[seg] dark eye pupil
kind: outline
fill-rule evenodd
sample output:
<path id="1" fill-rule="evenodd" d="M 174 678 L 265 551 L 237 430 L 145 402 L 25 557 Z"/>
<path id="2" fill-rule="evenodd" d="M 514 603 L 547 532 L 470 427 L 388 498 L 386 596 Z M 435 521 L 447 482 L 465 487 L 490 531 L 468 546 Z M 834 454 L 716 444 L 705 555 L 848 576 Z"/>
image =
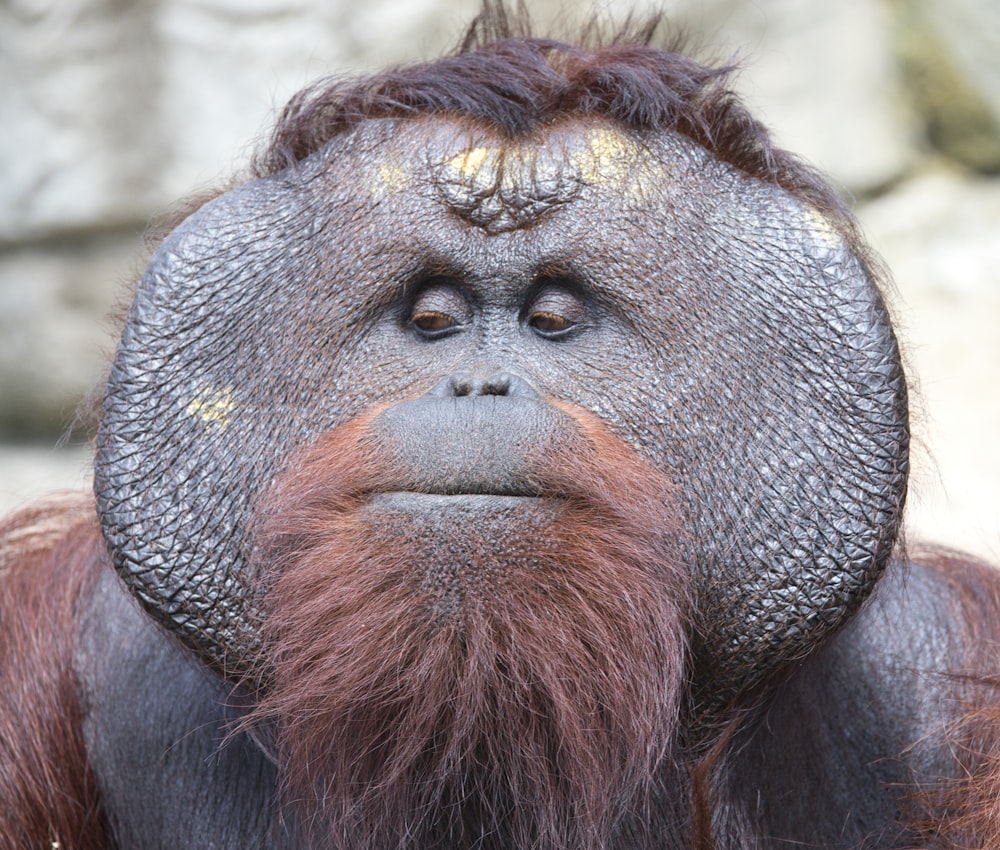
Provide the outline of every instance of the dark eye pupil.
<path id="1" fill-rule="evenodd" d="M 548 333 L 555 333 L 567 330 L 571 327 L 573 323 L 564 317 L 557 314 L 543 311 L 532 313 L 529 320 L 530 325 L 537 330 Z"/>
<path id="2" fill-rule="evenodd" d="M 411 321 L 414 326 L 421 331 L 428 332 L 433 332 L 447 330 L 455 325 L 455 319 L 448 314 L 436 311 L 421 311 L 414 314 Z"/>

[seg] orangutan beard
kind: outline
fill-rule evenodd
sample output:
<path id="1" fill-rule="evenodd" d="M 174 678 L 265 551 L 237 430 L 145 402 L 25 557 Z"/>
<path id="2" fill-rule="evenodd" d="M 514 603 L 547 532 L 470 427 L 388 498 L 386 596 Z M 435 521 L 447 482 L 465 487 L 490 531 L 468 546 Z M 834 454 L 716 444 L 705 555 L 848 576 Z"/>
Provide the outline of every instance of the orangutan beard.
<path id="1" fill-rule="evenodd" d="M 686 574 L 679 564 L 672 485 L 591 416 L 571 411 L 574 428 L 561 451 L 530 459 L 539 497 L 400 493 L 390 456 L 373 435 L 370 415 L 325 434 L 290 468 L 262 509 L 256 560 L 272 577 L 266 604 L 267 685 L 252 720 L 274 723 L 284 809 L 300 824 L 312 846 L 340 848 L 522 848 L 592 850 L 607 847 L 627 816 L 648 807 L 659 764 L 673 745 L 685 659 Z"/>

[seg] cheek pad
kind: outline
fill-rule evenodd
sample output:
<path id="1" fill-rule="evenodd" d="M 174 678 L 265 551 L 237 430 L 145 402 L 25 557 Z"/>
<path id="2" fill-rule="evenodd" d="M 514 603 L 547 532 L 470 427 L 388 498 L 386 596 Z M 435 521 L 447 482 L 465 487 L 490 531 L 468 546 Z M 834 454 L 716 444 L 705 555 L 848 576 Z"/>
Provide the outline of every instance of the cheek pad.
<path id="1" fill-rule="evenodd" d="M 255 649 L 258 591 L 242 569 L 245 529 L 254 498 L 273 477 L 286 454 L 338 419 L 337 392 L 311 392 L 311 387 L 337 382 L 328 361 L 317 357 L 312 365 L 289 360 L 289 350 L 308 351 L 307 340 L 294 341 L 297 330 L 305 328 L 301 270 L 309 258 L 289 254 L 288 247 L 316 221 L 315 214 L 278 177 L 244 185 L 208 204 L 171 234 L 154 256 L 140 282 L 113 362 L 99 429 L 95 486 L 99 512 L 115 565 L 131 589 L 152 614 L 220 669 L 238 673 L 242 655 Z"/>

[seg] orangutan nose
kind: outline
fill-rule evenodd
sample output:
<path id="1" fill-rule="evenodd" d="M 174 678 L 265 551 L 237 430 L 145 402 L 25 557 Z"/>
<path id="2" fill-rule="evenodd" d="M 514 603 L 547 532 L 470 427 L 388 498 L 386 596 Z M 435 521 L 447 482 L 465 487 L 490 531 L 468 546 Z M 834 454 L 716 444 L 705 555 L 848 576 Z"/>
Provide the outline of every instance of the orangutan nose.
<path id="1" fill-rule="evenodd" d="M 538 395 L 532 386 L 525 380 L 509 373 L 503 372 L 485 376 L 473 373 L 462 373 L 454 374 L 444 379 L 428 392 L 426 396 L 438 398 L 449 398 L 495 396 L 528 398 L 537 399 Z"/>

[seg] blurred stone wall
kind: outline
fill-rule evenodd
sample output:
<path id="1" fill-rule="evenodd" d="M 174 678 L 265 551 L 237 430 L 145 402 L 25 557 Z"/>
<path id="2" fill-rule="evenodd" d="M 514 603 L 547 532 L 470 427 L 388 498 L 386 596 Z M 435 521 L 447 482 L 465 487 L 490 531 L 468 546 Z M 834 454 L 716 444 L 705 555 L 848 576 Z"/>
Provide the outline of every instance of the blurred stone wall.
<path id="1" fill-rule="evenodd" d="M 434 55 L 455 43 L 479 4 L 473 0 L 109 0 L 8 0 L 0 5 L 0 510 L 56 484 L 88 484 L 86 448 L 52 449 L 83 394 L 98 382 L 114 341 L 109 313 L 116 293 L 141 265 L 146 221 L 178 199 L 237 172 L 280 105 L 294 90 L 319 75 L 362 70 Z M 774 129 L 779 141 L 827 171 L 853 201 L 873 243 L 894 270 L 899 293 L 892 299 L 918 392 L 916 431 L 918 442 L 910 527 L 1000 559 L 1000 59 L 1000 4 L 994 0 L 667 0 L 662 5 L 704 59 L 742 61 L 739 89 Z M 528 0 L 540 27 L 575 18 L 560 11 L 578 4 Z M 655 8 L 650 2 L 613 0 L 598 7 L 611 20 Z"/>

